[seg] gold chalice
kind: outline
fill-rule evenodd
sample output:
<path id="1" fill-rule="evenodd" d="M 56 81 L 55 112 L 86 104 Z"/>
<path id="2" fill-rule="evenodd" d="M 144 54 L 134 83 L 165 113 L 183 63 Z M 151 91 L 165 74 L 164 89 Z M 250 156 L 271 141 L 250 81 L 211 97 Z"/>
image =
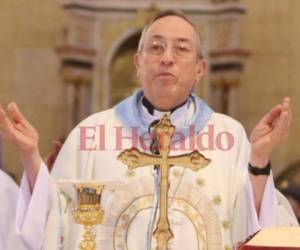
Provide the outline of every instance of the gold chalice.
<path id="1" fill-rule="evenodd" d="M 75 222 L 84 226 L 84 233 L 82 237 L 82 241 L 80 242 L 79 249 L 82 250 L 96 250 L 95 234 L 92 231 L 94 225 L 101 224 L 103 218 L 104 212 L 100 206 L 101 196 L 104 185 L 92 183 L 77 183 L 79 184 L 74 184 L 77 192 L 77 204 L 73 210 L 73 215 Z"/>

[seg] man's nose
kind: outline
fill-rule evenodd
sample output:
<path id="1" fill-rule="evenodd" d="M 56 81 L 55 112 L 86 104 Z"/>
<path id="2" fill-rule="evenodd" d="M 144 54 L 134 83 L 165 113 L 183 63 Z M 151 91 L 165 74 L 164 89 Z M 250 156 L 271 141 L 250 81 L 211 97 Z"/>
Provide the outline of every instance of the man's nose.
<path id="1" fill-rule="evenodd" d="M 161 63 L 166 65 L 170 65 L 174 64 L 175 60 L 175 57 L 174 52 L 171 47 L 169 47 L 165 49 L 161 57 Z"/>

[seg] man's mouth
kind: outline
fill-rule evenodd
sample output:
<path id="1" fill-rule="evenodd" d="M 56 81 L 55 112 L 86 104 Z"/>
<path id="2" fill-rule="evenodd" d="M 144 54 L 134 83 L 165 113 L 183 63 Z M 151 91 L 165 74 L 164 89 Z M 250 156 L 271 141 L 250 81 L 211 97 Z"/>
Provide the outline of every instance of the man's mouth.
<path id="1" fill-rule="evenodd" d="M 160 77 L 175 77 L 172 73 L 168 72 L 161 72 L 157 75 Z"/>

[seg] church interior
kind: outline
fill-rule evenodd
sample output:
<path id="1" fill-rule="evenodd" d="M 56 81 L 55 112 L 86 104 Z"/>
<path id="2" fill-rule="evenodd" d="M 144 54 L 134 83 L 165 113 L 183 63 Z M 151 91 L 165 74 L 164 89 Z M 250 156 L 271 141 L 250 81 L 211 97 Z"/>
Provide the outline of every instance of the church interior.
<path id="1" fill-rule="evenodd" d="M 174 8 L 182 11 L 194 21 L 201 35 L 205 56 L 208 61 L 207 75 L 195 86 L 195 92 L 211 105 L 215 111 L 230 115 L 242 123 L 249 135 L 253 127 L 270 108 L 279 103 L 286 95 L 291 98 L 293 118 L 289 136 L 284 145 L 272 155 L 273 174 L 277 179 L 277 185 L 284 189 L 291 183 L 300 185 L 300 154 L 299 150 L 300 126 L 300 72 L 298 66 L 300 62 L 300 24 L 299 19 L 300 1 L 290 0 L 164 0 L 160 1 L 152 0 L 95 0 L 91 1 L 81 0 L 26 0 L 2 0 L 0 4 L 0 103 L 4 106 L 14 100 L 39 133 L 39 144 L 42 156 L 46 156 L 52 147 L 52 141 L 56 139 L 63 140 L 74 126 L 81 120 L 93 113 L 109 108 L 131 93 L 138 85 L 132 58 L 137 46 L 141 31 L 148 19 L 156 12 L 163 9 Z M 0 167 L 19 183 L 22 173 L 22 169 L 16 149 L 0 138 Z"/>

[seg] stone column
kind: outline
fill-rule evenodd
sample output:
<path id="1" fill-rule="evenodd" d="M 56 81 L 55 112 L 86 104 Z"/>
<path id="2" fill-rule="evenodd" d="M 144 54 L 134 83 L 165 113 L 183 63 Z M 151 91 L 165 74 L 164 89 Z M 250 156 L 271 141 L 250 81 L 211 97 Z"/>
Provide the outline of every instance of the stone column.
<path id="1" fill-rule="evenodd" d="M 63 5 L 64 10 L 69 17 L 68 23 L 64 30 L 63 39 L 60 45 L 56 47 L 56 51 L 61 61 L 61 65 L 60 72 L 63 83 L 66 84 L 66 102 L 68 113 L 66 120 L 66 134 L 83 119 L 95 111 L 95 96 L 97 96 L 97 76 L 95 67 L 97 64 L 97 42 L 98 44 L 97 34 L 98 22 L 94 15 L 88 11 L 82 11 L 75 8 L 68 8 Z"/>
<path id="2" fill-rule="evenodd" d="M 243 72 L 245 60 L 249 54 L 249 52 L 241 47 L 240 38 L 240 21 L 242 17 L 246 12 L 245 7 L 236 0 L 211 0 L 217 13 L 209 20 L 209 43 L 208 54 L 210 78 L 209 81 L 211 87 L 209 93 L 209 101 L 215 110 L 232 116 L 236 116 L 236 97 Z"/>

